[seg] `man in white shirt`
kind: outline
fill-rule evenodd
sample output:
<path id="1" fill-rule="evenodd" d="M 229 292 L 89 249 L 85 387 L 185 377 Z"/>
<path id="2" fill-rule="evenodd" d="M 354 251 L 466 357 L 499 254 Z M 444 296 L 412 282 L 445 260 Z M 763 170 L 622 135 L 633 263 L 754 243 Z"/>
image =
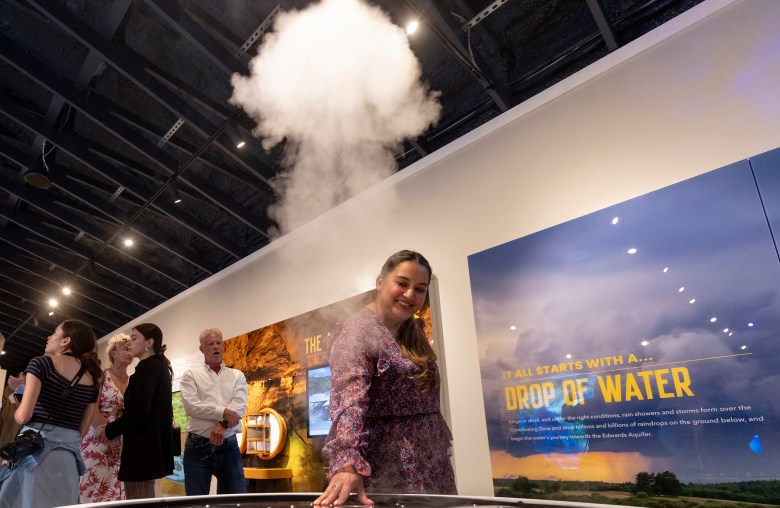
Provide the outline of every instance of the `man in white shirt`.
<path id="1" fill-rule="evenodd" d="M 200 332 L 200 350 L 204 356 L 204 364 L 190 369 L 181 378 L 180 387 L 184 408 L 189 418 L 188 431 L 183 457 L 186 495 L 208 495 L 212 474 L 218 479 L 218 493 L 246 493 L 246 485 L 240 452 L 235 434 L 241 431 L 240 421 L 246 410 L 248 393 L 246 378 L 240 370 L 229 368 L 222 361 L 225 348 L 221 331 L 214 327 Z"/>

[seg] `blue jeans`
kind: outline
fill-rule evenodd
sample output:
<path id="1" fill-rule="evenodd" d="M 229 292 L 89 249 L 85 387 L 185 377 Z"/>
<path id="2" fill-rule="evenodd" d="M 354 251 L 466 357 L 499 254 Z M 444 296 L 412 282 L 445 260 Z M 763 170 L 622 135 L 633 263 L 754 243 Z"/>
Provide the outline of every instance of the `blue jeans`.
<path id="1" fill-rule="evenodd" d="M 185 481 L 185 491 L 187 495 L 208 495 L 212 474 L 218 479 L 218 494 L 246 493 L 246 484 L 241 457 L 236 437 L 232 436 L 228 438 L 219 446 L 212 446 L 207 438 L 189 434 L 186 440 L 183 458 L 183 462 Z"/>

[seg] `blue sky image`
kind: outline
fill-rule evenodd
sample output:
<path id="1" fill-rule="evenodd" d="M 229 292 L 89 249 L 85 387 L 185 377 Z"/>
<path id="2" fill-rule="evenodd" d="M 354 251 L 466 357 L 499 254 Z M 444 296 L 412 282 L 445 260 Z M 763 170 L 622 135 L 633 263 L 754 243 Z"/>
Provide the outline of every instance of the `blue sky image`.
<path id="1" fill-rule="evenodd" d="M 494 477 L 517 472 L 533 478 L 553 476 L 568 468 L 579 479 L 631 479 L 640 470 L 675 472 L 683 481 L 713 482 L 780 478 L 780 436 L 777 425 L 780 408 L 780 264 L 771 226 L 780 234 L 780 152 L 776 151 L 723 168 L 470 256 L 469 265 Z M 523 386 L 520 398 L 546 381 L 556 387 L 538 408 L 540 399 L 507 400 L 507 387 Z M 633 437 L 598 438 L 574 423 L 619 423 L 608 432 L 618 436 L 633 424 Z M 606 472 L 588 471 L 587 454 L 605 456 L 602 463 L 623 464 Z M 563 383 L 578 380 L 580 399 L 564 401 L 561 396 Z M 560 462 L 547 474 L 532 470 L 552 457 Z M 606 395 L 603 383 L 618 376 L 622 389 Z M 545 429 L 518 421 L 549 418 Z M 635 380 L 634 392 L 626 394 L 627 376 Z M 568 455 L 579 459 L 561 464 L 560 457 Z M 667 384 L 658 392 L 657 381 Z"/>

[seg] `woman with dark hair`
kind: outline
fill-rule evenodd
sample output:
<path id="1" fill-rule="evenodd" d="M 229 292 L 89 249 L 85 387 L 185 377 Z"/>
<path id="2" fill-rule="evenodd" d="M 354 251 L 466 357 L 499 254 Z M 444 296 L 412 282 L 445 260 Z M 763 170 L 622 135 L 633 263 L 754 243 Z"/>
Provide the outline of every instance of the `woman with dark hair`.
<path id="1" fill-rule="evenodd" d="M 148 322 L 133 327 L 128 343 L 130 354 L 140 360 L 130 378 L 124 397 L 124 410 L 120 417 L 103 427 L 98 427 L 96 434 L 101 438 L 112 440 L 123 436 L 121 462 L 118 477 L 124 483 L 126 499 L 155 498 L 155 480 L 173 473 L 173 446 L 171 438 L 171 424 L 173 420 L 171 382 L 173 373 L 170 361 L 164 356 L 163 334 L 159 327 Z"/>
<path id="2" fill-rule="evenodd" d="M 48 337 L 43 356 L 33 358 L 25 370 L 25 389 L 21 402 L 14 415 L 16 422 L 23 425 L 22 432 L 28 432 L 26 441 L 35 443 L 30 448 L 32 454 L 15 458 L 11 474 L 0 486 L 0 508 L 58 506 L 79 503 L 79 476 L 85 471 L 79 448 L 81 439 L 87 430 L 96 404 L 101 377 L 100 362 L 95 351 L 96 339 L 93 331 L 87 324 L 76 320 L 67 320 L 57 326 L 53 334 Z M 12 450 L 3 448 L 4 455 Z M 40 437 L 32 433 L 39 432 Z"/>
<path id="3" fill-rule="evenodd" d="M 428 287 L 432 273 L 430 264 L 420 253 L 401 250 L 386 261 L 376 281 L 376 295 L 372 302 L 335 329 L 330 355 L 332 373 L 330 403 L 332 426 L 323 450 L 330 462 L 329 486 L 314 503 L 318 505 L 343 505 L 351 492 L 356 492 L 361 505 L 373 504 L 365 491 L 399 493 L 455 494 L 456 490 L 449 452 L 452 436 L 440 412 L 439 378 L 435 353 L 414 315 L 428 304 Z"/>

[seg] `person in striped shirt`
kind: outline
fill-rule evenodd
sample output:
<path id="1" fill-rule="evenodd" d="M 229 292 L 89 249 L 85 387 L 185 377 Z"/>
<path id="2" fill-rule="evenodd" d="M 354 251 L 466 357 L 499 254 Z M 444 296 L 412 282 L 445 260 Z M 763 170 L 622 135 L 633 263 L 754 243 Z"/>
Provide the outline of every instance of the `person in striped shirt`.
<path id="1" fill-rule="evenodd" d="M 0 508 L 31 508 L 77 504 L 79 500 L 79 476 L 85 471 L 80 452 L 81 437 L 86 433 L 95 408 L 102 374 L 99 359 L 96 353 L 96 338 L 94 332 L 86 323 L 76 320 L 65 320 L 47 339 L 44 355 L 32 359 L 25 370 L 25 390 L 21 401 L 14 415 L 16 422 L 23 425 L 22 432 L 29 430 L 40 432 L 44 442 L 43 447 L 33 446 L 33 453 L 16 459 L 10 475 L 0 484 Z M 68 390 L 83 364 L 86 369 L 76 384 Z"/>

